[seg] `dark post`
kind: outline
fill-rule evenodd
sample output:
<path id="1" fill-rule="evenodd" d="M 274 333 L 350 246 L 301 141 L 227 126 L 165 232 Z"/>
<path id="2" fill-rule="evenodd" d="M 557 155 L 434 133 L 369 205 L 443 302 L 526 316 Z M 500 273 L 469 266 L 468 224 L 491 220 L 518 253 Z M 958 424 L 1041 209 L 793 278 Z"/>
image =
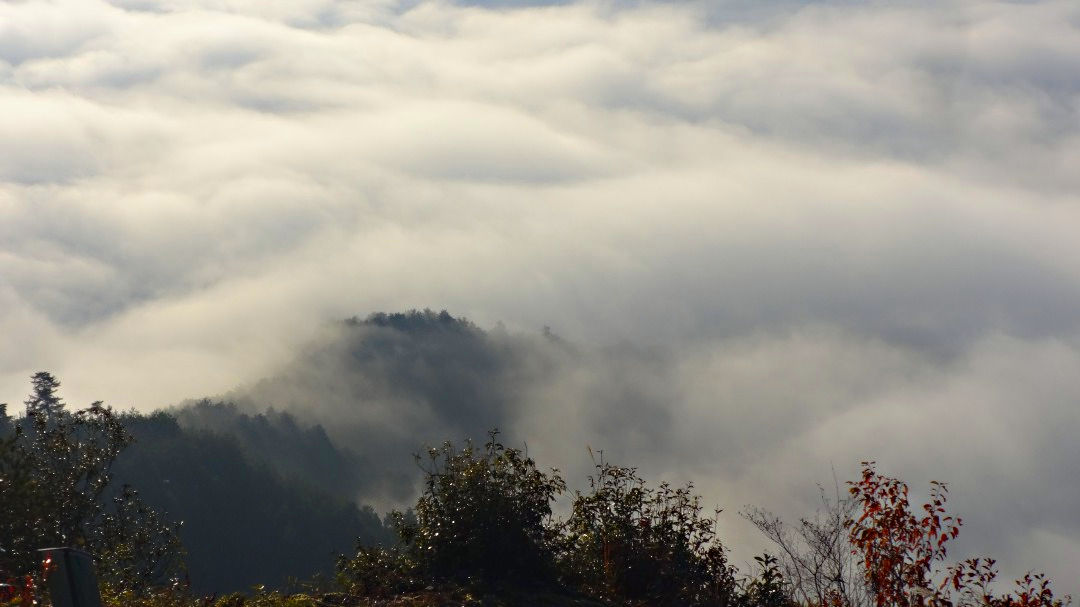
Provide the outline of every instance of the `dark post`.
<path id="1" fill-rule="evenodd" d="M 47 581 L 53 607 L 101 607 L 100 593 L 94 569 L 92 556 L 84 551 L 65 547 L 38 550 L 48 560 Z"/>

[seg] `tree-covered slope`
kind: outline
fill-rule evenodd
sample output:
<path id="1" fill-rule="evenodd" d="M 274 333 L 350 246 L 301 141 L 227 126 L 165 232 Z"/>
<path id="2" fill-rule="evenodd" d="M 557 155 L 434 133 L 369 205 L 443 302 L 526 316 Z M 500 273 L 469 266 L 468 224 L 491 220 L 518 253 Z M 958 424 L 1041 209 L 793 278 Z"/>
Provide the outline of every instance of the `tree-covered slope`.
<path id="1" fill-rule="evenodd" d="M 192 588 L 199 592 L 223 592 L 246 589 L 255 584 L 283 585 L 289 578 L 304 578 L 333 571 L 334 556 L 352 549 L 357 539 L 373 544 L 387 538 L 378 516 L 369 508 L 361 508 L 348 499 L 274 469 L 271 462 L 260 461 L 244 450 L 228 425 L 220 431 L 184 429 L 170 413 L 159 412 L 148 416 L 127 415 L 124 420 L 136 441 L 120 455 L 114 467 L 115 483 L 128 483 L 137 488 L 144 500 L 167 516 L 184 521 L 179 533 L 187 552 Z M 280 443 L 284 453 L 301 449 L 284 434 Z M 305 433 L 299 432 L 295 438 L 301 443 Z"/>

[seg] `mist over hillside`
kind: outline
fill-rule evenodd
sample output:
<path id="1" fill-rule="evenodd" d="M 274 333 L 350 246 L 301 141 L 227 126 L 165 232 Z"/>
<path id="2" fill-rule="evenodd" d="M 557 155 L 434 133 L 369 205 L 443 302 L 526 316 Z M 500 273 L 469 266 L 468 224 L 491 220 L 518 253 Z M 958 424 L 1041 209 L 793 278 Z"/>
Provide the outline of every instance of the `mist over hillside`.
<path id="1" fill-rule="evenodd" d="M 525 448 L 538 462 L 561 469 L 571 487 L 581 487 L 596 458 L 639 468 L 646 477 L 681 484 L 692 480 L 707 502 L 725 509 L 720 533 L 738 560 L 768 547 L 764 538 L 736 513 L 746 505 L 763 505 L 792 520 L 814 512 L 818 483 L 851 479 L 858 461 L 874 458 L 915 478 L 954 480 L 955 506 L 971 529 L 957 546 L 959 554 L 999 554 L 1006 576 L 1016 561 L 1052 570 L 1056 562 L 1031 555 L 1048 527 L 1064 542 L 1075 536 L 1069 509 L 1072 485 L 1042 486 L 1044 476 L 1067 471 L 1071 460 L 1051 448 L 1064 438 L 1028 414 L 1040 408 L 1051 418 L 1055 401 L 1031 402 L 1026 410 L 1015 408 L 1017 378 L 1035 379 L 1066 396 L 1078 376 L 1050 363 L 1063 352 L 1002 339 L 986 342 L 969 356 L 949 359 L 828 330 L 701 342 L 677 350 L 623 343 L 605 346 L 577 343 L 545 329 L 531 332 L 485 329 L 449 313 L 426 310 L 374 315 L 334 323 L 275 374 L 212 399 L 191 400 L 152 414 L 124 414 L 136 443 L 124 452 L 114 468 L 116 483 L 129 483 L 168 518 L 185 521 L 180 533 L 189 550 L 193 589 L 222 592 L 330 572 L 335 555 L 349 551 L 357 540 L 369 545 L 394 539 L 381 519 L 388 510 L 413 504 L 422 475 L 411 455 L 446 440 L 482 439 L 490 428 L 502 429 L 504 443 Z M 1016 451 L 990 453 L 979 439 L 1002 423 L 1041 443 L 1046 456 L 1037 460 L 1018 457 Z M 999 392 L 979 405 L 997 414 L 988 418 L 964 403 L 992 388 Z M 913 417 L 896 403 L 925 413 Z M 1023 357 L 1026 366 L 1002 366 Z M 1003 527 L 1000 520 L 1031 521 Z M 1007 456 L 1011 468 L 994 463 Z"/>
<path id="2" fill-rule="evenodd" d="M 658 451 L 651 445 L 670 423 L 671 395 L 655 391 L 670 381 L 671 358 L 661 352 L 624 345 L 589 351 L 544 330 L 533 333 L 512 333 L 500 327 L 487 331 L 464 319 L 428 310 L 354 318 L 338 323 L 277 374 L 214 399 L 191 400 L 150 415 L 127 414 L 126 421 L 136 440 L 115 466 L 115 481 L 136 486 L 146 501 L 182 524 L 181 536 L 187 548 L 193 588 L 206 593 L 242 590 L 256 583 L 283 584 L 289 579 L 329 573 L 335 555 L 348 552 L 357 540 L 369 544 L 394 540 L 379 515 L 414 501 L 422 475 L 412 456 L 427 445 L 483 439 L 491 428 L 501 428 L 507 441 L 531 449 L 530 453 L 565 468 L 579 481 L 590 465 L 584 436 L 599 450 L 608 445 L 651 466 Z M 562 426 L 557 436 L 537 422 Z"/>
<path id="3" fill-rule="evenodd" d="M 913 479 L 955 481 L 956 505 L 972 528 L 957 547 L 961 552 L 998 554 L 1008 575 L 1013 563 L 1025 562 L 1054 571 L 1056 559 L 1032 562 L 1038 549 L 1066 555 L 1080 530 L 1062 505 L 1079 499 L 1072 487 L 1047 483 L 1047 477 L 1071 470 L 1071 458 L 1050 446 L 1063 439 L 1037 416 L 1059 417 L 1057 399 L 1027 399 L 1026 388 L 1036 382 L 1064 397 L 1075 392 L 1080 360 L 1052 343 L 1030 343 L 1001 336 L 981 340 L 962 355 L 944 356 L 936 350 L 896 344 L 824 327 L 761 333 L 749 336 L 684 342 L 678 349 L 632 343 L 586 344 L 548 330 L 510 331 L 499 325 L 486 329 L 446 312 L 375 313 L 334 324 L 275 374 L 221 396 L 238 408 L 229 415 L 286 414 L 302 424 L 317 425 L 342 456 L 327 469 L 341 470 L 338 493 L 381 511 L 407 504 L 415 497 L 420 473 L 411 456 L 424 446 L 481 437 L 497 426 L 509 444 L 526 447 L 537 460 L 561 469 L 574 487 L 591 471 L 590 448 L 612 461 L 639 467 L 648 477 L 680 482 L 694 481 L 708 502 L 725 509 L 723 531 L 738 558 L 748 559 L 767 544 L 737 513 L 743 506 L 764 504 L 793 519 L 814 510 L 818 484 L 853 478 L 859 461 L 876 458 Z M 983 436 L 1009 426 L 1044 445 L 1041 459 L 1011 456 L 986 444 Z M 998 523 L 1040 511 L 1038 525 L 1005 528 Z M 179 418 L 194 426 L 199 415 L 181 412 Z M 1055 529 L 1052 541 L 1042 529 Z"/>
<path id="4" fill-rule="evenodd" d="M 445 312 L 424 310 L 348 319 L 277 374 L 224 396 L 243 411 L 277 410 L 321 426 L 337 446 L 354 454 L 360 474 L 358 498 L 382 504 L 400 503 L 413 497 L 418 476 L 409 456 L 424 445 L 436 445 L 445 440 L 481 439 L 492 427 L 503 430 L 510 441 L 524 441 L 550 456 L 569 445 L 559 438 L 581 438 L 571 449 L 582 470 L 588 462 L 585 436 L 598 448 L 608 445 L 634 450 L 638 457 L 652 458 L 652 443 L 669 427 L 673 399 L 673 358 L 661 351 L 623 345 L 591 350 L 577 346 L 546 329 L 532 333 L 512 333 L 498 326 L 490 331 Z M 199 416 L 190 409 L 181 409 L 180 422 Z M 539 424 L 563 425 L 555 437 Z M 558 456 L 559 466 L 572 459 Z"/>

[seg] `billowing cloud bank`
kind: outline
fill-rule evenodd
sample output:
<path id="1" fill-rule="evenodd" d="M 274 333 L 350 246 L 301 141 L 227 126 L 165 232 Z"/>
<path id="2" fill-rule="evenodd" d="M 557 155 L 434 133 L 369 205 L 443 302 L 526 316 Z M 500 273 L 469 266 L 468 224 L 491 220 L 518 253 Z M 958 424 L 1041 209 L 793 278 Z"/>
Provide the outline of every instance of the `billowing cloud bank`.
<path id="1" fill-rule="evenodd" d="M 672 359 L 658 366 L 589 365 L 567 371 L 552 411 L 522 426 L 553 438 L 548 449 L 578 449 L 591 438 L 561 431 L 578 410 L 569 395 L 611 398 L 615 389 L 672 403 L 644 434 L 632 431 L 644 418 L 628 417 L 623 448 L 647 453 L 657 472 L 695 478 L 731 510 L 751 501 L 798 506 L 811 483 L 867 457 L 919 484 L 932 477 L 954 481 L 956 504 L 968 513 L 971 548 L 997 550 L 1007 568 L 1042 567 L 1063 580 L 1080 565 L 1080 528 L 1077 524 L 1080 408 L 1080 9 L 1074 1 L 794 2 L 415 2 L 84 0 L 0 4 L 0 395 L 18 399 L 31 371 L 50 368 L 65 381 L 70 402 L 96 399 L 147 409 L 266 375 L 328 320 L 385 308 L 444 307 L 489 327 L 501 319 L 511 330 L 549 325 L 575 342 L 657 344 Z"/>

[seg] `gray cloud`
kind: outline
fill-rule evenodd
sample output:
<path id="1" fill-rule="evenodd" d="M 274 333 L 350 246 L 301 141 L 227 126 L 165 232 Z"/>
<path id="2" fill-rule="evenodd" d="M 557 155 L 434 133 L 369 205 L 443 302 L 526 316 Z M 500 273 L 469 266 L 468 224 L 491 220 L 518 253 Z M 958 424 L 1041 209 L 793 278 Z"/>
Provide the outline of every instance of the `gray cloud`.
<path id="1" fill-rule="evenodd" d="M 190 2 L 127 0 L 114 2 L 27 1 L 0 5 L 0 331 L 0 389 L 14 401 L 35 369 L 48 368 L 64 379 L 72 403 L 97 399 L 147 409 L 272 375 L 329 320 L 370 311 L 442 306 L 488 327 L 500 319 L 514 332 L 549 325 L 588 352 L 574 358 L 526 348 L 548 382 L 508 380 L 505 394 L 531 406 L 515 417 L 515 429 L 551 456 L 604 441 L 657 474 L 691 476 L 732 510 L 749 501 L 804 507 L 832 460 L 842 472 L 857 458 L 875 457 L 916 480 L 934 476 L 960 483 L 975 534 L 1017 567 L 1080 563 L 1076 531 L 1063 513 L 1078 502 L 1063 478 L 1080 460 L 1070 446 L 1080 326 L 1077 171 L 1080 160 L 1080 8 L 1070 0 L 1031 2 L 487 2 L 398 1 Z M 604 406 L 583 408 L 587 402 L 622 403 L 615 421 Z M 605 355 L 601 344 L 637 344 Z"/>

